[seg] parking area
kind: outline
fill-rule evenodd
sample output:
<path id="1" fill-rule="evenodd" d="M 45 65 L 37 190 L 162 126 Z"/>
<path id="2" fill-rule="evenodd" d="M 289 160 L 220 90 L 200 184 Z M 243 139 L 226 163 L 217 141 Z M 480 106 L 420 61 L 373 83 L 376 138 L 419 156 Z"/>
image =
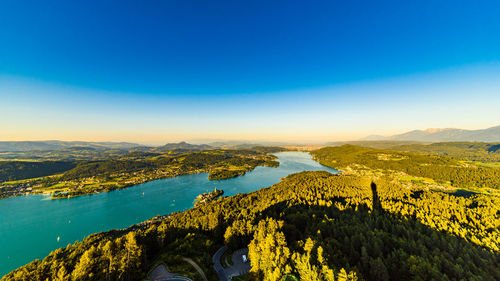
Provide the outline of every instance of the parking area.
<path id="1" fill-rule="evenodd" d="M 214 263 L 214 268 L 218 275 L 221 281 L 229 281 L 233 277 L 243 275 L 249 273 L 251 267 L 250 262 L 248 258 L 248 249 L 246 248 L 236 250 L 231 256 L 232 262 L 232 266 L 224 268 L 221 263 L 221 259 L 225 252 L 228 250 L 226 246 L 223 246 L 216 252 L 212 258 Z"/>

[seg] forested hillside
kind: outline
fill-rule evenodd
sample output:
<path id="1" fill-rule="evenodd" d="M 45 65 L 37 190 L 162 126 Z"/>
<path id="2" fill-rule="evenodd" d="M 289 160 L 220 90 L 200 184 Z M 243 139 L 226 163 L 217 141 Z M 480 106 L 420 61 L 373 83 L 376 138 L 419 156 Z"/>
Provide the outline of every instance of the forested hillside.
<path id="1" fill-rule="evenodd" d="M 29 178 L 33 178 L 51 175 L 64 172 L 70 170 L 76 166 L 76 162 L 58 161 L 27 162 L 25 161 L 0 161 L 0 183 L 7 181 L 12 181 Z"/>
<path id="2" fill-rule="evenodd" d="M 348 144 L 356 146 L 373 148 L 378 149 L 391 150 L 416 153 L 438 155 L 451 157 L 457 160 L 463 160 L 478 165 L 485 164 L 496 165 L 500 167 L 500 143 L 496 142 L 447 142 L 425 143 L 421 143 L 413 141 L 398 141 L 382 140 L 380 141 L 359 141 L 333 142 L 326 144 L 329 146 L 340 146 Z"/>
<path id="3" fill-rule="evenodd" d="M 406 151 L 410 152 L 434 154 L 448 156 L 458 159 L 483 162 L 500 162 L 500 143 L 467 142 L 442 142 L 444 143 L 421 144 L 408 144 L 390 147 L 390 150 Z"/>
<path id="4" fill-rule="evenodd" d="M 248 245 L 252 269 L 249 280 L 282 280 L 285 274 L 290 274 L 301 280 L 500 280 L 500 201 L 498 197 L 485 195 L 462 197 L 421 189 L 406 188 L 388 178 L 380 177 L 373 184 L 369 178 L 345 175 L 334 175 L 327 172 L 304 172 L 289 176 L 274 186 L 250 193 L 223 198 L 205 205 L 123 230 L 108 232 L 92 235 L 83 241 L 55 251 L 43 260 L 37 260 L 5 276 L 2 280 L 142 280 L 160 257 L 188 256 L 201 265 L 211 280 L 217 280 L 210 257 L 221 245 L 226 244 L 232 249 Z"/>
<path id="5" fill-rule="evenodd" d="M 209 179 L 224 179 L 242 175 L 260 165 L 269 166 L 279 166 L 275 156 L 266 153 L 282 149 L 269 149 L 255 148 L 255 150 L 238 150 L 218 149 L 202 151 L 187 152 L 169 151 L 162 153 L 145 152 L 135 151 L 119 156 L 104 160 L 62 162 L 64 161 L 10 161 L 0 162 L 0 198 L 31 193 L 51 193 L 53 198 L 64 198 L 113 190 L 157 179 L 192 173 L 209 172 Z"/>
<path id="6" fill-rule="evenodd" d="M 339 147 L 330 147 L 324 148 L 311 152 L 314 157 L 322 164 L 336 169 L 353 170 L 357 172 L 364 170 L 373 170 L 402 172 L 412 176 L 434 179 L 437 183 L 449 183 L 454 187 L 466 188 L 483 187 L 496 189 L 500 188 L 500 168 L 478 166 L 470 165 L 448 157 L 435 155 L 429 155 L 388 150 L 384 150 L 348 145 L 344 145 Z"/>

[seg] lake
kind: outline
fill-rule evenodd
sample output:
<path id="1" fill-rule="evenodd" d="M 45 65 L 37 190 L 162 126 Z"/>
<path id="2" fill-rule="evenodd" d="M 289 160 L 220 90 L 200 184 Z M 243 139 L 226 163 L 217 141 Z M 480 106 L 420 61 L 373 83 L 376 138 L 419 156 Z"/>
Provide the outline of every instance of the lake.
<path id="1" fill-rule="evenodd" d="M 148 219 L 157 215 L 163 215 L 192 208 L 194 199 L 201 193 L 211 191 L 216 187 L 223 190 L 227 196 L 254 191 L 278 183 L 281 178 L 293 173 L 304 171 L 323 170 L 333 172 L 338 171 L 324 166 L 312 160 L 310 154 L 303 152 L 283 152 L 275 154 L 281 164 L 278 168 L 266 167 L 259 167 L 243 176 L 224 180 L 208 180 L 208 173 L 188 175 L 165 179 L 157 180 L 110 192 L 65 199 L 51 200 L 45 195 L 32 195 L 9 198 L 0 200 L 0 277 L 13 270 L 35 259 L 41 259 L 47 255 L 53 250 L 82 239 L 89 234 L 120 228 L 125 228 Z"/>

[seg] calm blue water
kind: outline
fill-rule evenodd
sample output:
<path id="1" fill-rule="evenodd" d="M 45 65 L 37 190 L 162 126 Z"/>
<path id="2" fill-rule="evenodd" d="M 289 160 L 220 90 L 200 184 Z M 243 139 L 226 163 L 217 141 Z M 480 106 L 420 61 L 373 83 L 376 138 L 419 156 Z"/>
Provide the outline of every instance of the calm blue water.
<path id="1" fill-rule="evenodd" d="M 34 195 L 17 197 L 0 200 L 0 276 L 37 258 L 41 259 L 53 250 L 82 239 L 87 235 L 116 228 L 124 228 L 146 220 L 157 215 L 162 215 L 191 208 L 194 200 L 197 195 L 204 192 L 211 191 L 216 187 L 225 191 L 225 195 L 229 196 L 239 193 L 249 192 L 275 184 L 283 177 L 301 171 L 324 170 L 332 172 L 337 171 L 321 165 L 312 160 L 308 153 L 300 152 L 283 152 L 275 154 L 279 157 L 280 166 L 276 168 L 266 167 L 259 167 L 243 176 L 219 181 L 209 181 L 207 173 L 182 176 L 154 181 L 111 192 L 68 199 L 48 200 L 48 196 Z"/>

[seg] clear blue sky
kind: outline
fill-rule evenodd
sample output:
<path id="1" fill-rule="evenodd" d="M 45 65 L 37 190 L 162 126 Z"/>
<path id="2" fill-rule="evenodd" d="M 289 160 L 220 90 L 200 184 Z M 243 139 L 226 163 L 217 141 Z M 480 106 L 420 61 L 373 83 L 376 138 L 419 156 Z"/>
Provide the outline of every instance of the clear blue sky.
<path id="1" fill-rule="evenodd" d="M 152 142 L 199 138 L 310 140 L 330 140 L 355 138 L 374 133 L 387 134 L 425 127 L 450 127 L 481 128 L 500 124 L 500 77 L 500 3 L 496 1 L 313 1 L 98 1 L 37 1 L 5 0 L 0 3 L 0 93 L 2 113 L 0 139 L 57 139 L 124 140 Z"/>

